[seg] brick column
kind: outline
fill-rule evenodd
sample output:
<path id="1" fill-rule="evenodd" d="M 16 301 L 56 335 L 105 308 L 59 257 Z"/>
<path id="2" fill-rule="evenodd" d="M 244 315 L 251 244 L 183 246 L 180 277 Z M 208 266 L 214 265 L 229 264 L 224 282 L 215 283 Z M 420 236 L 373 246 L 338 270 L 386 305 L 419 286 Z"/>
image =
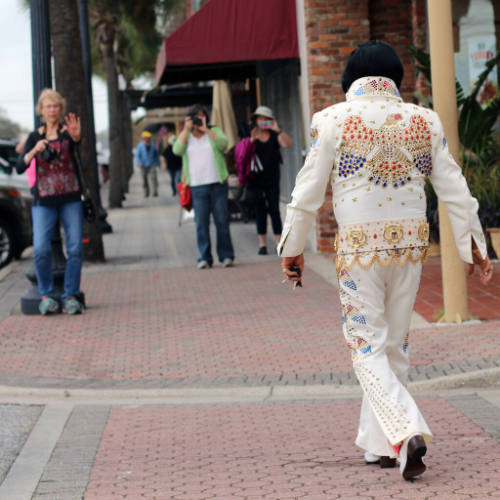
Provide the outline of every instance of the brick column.
<path id="1" fill-rule="evenodd" d="M 341 86 L 341 76 L 348 57 L 360 42 L 370 38 L 368 0 L 352 0 L 348 2 L 344 0 L 304 0 L 309 78 L 309 96 L 310 108 L 313 113 L 330 105 L 344 100 L 344 96 Z M 333 215 L 331 189 L 328 188 L 324 205 L 320 208 L 316 221 L 316 235 L 317 247 L 320 252 L 329 254 L 333 252 L 333 243 L 337 225 Z"/>

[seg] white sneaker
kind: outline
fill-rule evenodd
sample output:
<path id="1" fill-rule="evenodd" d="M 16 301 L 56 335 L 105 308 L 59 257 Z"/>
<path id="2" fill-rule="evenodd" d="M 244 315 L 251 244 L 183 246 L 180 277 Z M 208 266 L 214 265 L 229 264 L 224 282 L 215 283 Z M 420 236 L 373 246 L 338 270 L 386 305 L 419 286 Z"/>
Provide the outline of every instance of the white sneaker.
<path id="1" fill-rule="evenodd" d="M 379 462 L 380 460 L 380 456 L 373 454 L 368 451 L 366 451 L 364 455 L 365 462 L 368 464 L 375 464 Z"/>
<path id="2" fill-rule="evenodd" d="M 208 262 L 204 260 L 200 261 L 199 261 L 197 265 L 198 269 L 203 270 L 201 269 L 206 269 L 210 267 Z"/>
<path id="3" fill-rule="evenodd" d="M 225 268 L 233 267 L 233 259 L 227 258 L 223 260 L 222 265 Z"/>

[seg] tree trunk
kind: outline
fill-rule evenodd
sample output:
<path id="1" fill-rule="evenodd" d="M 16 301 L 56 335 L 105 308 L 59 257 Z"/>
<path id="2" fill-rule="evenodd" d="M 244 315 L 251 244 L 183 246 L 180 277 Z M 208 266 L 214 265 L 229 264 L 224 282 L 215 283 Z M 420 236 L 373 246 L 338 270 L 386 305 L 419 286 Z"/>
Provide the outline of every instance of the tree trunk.
<path id="1" fill-rule="evenodd" d="M 110 177 L 109 206 L 113 208 L 122 207 L 122 197 L 124 193 L 122 178 L 122 153 L 120 137 L 121 124 L 120 115 L 120 98 L 119 93 L 118 78 L 115 66 L 113 44 L 101 44 L 101 49 L 106 76 L 108 98 L 109 132 L 110 163 L 109 167 Z"/>
<path id="2" fill-rule="evenodd" d="M 125 91 L 120 93 L 121 102 L 122 120 L 121 119 L 122 133 L 121 135 L 123 156 L 122 161 L 122 177 L 124 190 L 127 194 L 129 191 L 129 180 L 133 173 L 133 162 L 132 151 L 133 147 L 132 140 L 132 134 L 131 113 L 130 100 Z"/>
<path id="3" fill-rule="evenodd" d="M 97 181 L 92 165 L 88 111 L 86 105 L 86 98 L 85 83 L 82 65 L 82 52 L 79 25 L 79 18 L 76 0 L 49 0 L 51 34 L 55 68 L 56 89 L 67 101 L 67 112 L 73 112 L 81 117 L 82 127 L 82 136 L 80 148 L 83 172 L 82 172 L 90 191 L 94 206 L 98 208 L 97 197 Z M 84 259 L 91 261 L 104 261 L 104 251 L 99 219 L 92 224 L 84 223 Z"/>
<path id="4" fill-rule="evenodd" d="M 114 47 L 117 23 L 117 15 L 109 5 L 101 5 L 94 3 L 92 14 L 94 21 L 94 31 L 101 55 L 106 78 L 108 98 L 109 132 L 109 140 L 110 158 L 109 171 L 110 177 L 109 204 L 110 208 L 117 208 L 122 206 L 122 197 L 124 193 L 121 171 L 122 167 L 122 148 L 120 139 L 121 131 L 121 120 L 119 86 Z"/>

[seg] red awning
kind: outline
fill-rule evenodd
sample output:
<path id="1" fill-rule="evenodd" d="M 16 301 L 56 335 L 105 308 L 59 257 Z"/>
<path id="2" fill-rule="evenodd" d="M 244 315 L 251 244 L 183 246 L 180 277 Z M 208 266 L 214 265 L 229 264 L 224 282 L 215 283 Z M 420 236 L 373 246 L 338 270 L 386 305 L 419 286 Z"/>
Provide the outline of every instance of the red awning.
<path id="1" fill-rule="evenodd" d="M 204 6 L 164 40 L 157 61 L 156 78 L 158 83 L 167 83 L 170 79 L 167 74 L 170 68 L 178 74 L 182 67 L 188 72 L 196 66 L 201 67 L 205 70 L 212 68 L 220 70 L 221 65 L 242 67 L 242 63 L 259 61 L 298 58 L 298 49 L 295 0 L 209 0 Z M 187 74 L 185 82 L 189 80 Z"/>

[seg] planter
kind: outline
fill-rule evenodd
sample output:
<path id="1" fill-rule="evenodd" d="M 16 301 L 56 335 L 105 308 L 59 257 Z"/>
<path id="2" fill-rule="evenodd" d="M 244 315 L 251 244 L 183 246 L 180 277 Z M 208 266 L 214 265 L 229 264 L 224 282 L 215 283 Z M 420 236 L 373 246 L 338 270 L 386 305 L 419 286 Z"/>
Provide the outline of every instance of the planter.
<path id="1" fill-rule="evenodd" d="M 489 233 L 492 246 L 496 254 L 497 258 L 499 258 L 500 260 L 500 227 L 495 227 L 491 228 L 487 228 L 486 231 Z"/>

